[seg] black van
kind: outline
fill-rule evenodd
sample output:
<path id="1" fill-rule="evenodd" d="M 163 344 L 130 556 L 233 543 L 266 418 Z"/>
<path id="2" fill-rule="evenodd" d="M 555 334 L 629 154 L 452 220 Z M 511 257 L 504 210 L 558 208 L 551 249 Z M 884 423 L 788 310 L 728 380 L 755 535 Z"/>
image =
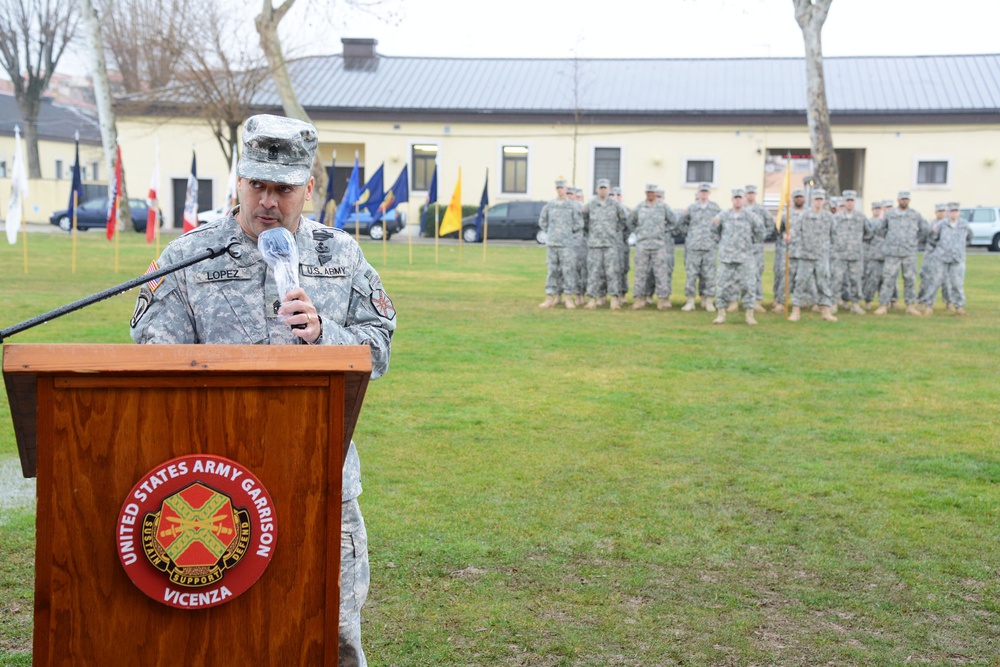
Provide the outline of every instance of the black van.
<path id="1" fill-rule="evenodd" d="M 488 209 L 486 234 L 489 240 L 498 239 L 512 239 L 535 240 L 539 243 L 545 243 L 545 234 L 538 227 L 539 217 L 542 209 L 547 202 L 543 201 L 513 201 L 495 204 Z M 476 229 L 475 215 L 463 218 L 462 223 L 463 240 L 468 243 L 481 242 L 482 231 Z"/>

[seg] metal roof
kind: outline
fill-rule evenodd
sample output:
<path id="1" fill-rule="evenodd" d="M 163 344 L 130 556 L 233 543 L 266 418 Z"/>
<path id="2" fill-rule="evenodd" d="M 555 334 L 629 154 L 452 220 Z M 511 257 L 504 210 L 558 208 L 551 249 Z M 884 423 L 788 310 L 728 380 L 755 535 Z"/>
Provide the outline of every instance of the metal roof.
<path id="1" fill-rule="evenodd" d="M 54 104 L 51 99 L 43 98 L 37 121 L 38 138 L 42 140 L 65 141 L 73 141 L 75 132 L 79 130 L 81 143 L 101 145 L 101 138 L 99 126 L 95 118 L 75 108 Z M 0 94 L 0 135 L 14 136 L 14 126 L 19 124 L 22 138 L 25 133 L 25 123 L 14 96 L 9 94 Z"/>
<path id="2" fill-rule="evenodd" d="M 303 106 L 310 111 L 347 112 L 369 111 L 523 114 L 572 114 L 574 110 L 597 115 L 804 115 L 807 101 L 804 58 L 696 59 L 478 59 L 377 56 L 367 60 L 334 55 L 310 57 L 288 62 L 293 81 Z M 830 113 L 835 115 L 928 114 L 979 114 L 1000 112 L 1000 54 L 983 55 L 824 57 L 825 82 Z M 270 81 L 253 101 L 257 107 L 281 107 Z"/>

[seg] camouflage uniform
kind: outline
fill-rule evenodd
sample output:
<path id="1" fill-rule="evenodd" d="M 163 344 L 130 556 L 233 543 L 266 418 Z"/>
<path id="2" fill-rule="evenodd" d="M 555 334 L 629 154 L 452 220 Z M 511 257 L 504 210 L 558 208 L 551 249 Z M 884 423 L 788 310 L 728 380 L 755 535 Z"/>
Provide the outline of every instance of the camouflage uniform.
<path id="1" fill-rule="evenodd" d="M 775 305 L 783 305 L 785 301 L 786 249 L 785 234 L 789 228 L 788 217 L 783 213 L 780 228 L 776 229 L 777 233 L 775 240 L 773 266 L 773 283 L 772 285 Z M 789 209 L 789 217 L 791 214 L 791 209 Z"/>
<path id="2" fill-rule="evenodd" d="M 582 234 L 583 224 L 582 211 L 577 202 L 567 199 L 552 199 L 542 209 L 539 220 L 539 228 L 547 234 L 546 244 L 547 276 L 545 290 L 547 295 L 558 295 L 561 291 L 573 295 L 581 294 L 583 286 L 578 283 L 578 275 L 575 239 L 577 232 Z"/>
<path id="3" fill-rule="evenodd" d="M 916 272 L 918 242 L 929 233 L 929 225 L 920 213 L 911 208 L 893 208 L 886 212 L 885 217 L 875 225 L 874 233 L 885 238 L 884 248 L 885 258 L 879 300 L 880 306 L 890 303 L 898 274 L 902 271 L 904 286 L 904 298 L 908 307 L 916 302 Z"/>
<path id="4" fill-rule="evenodd" d="M 735 301 L 741 298 L 744 309 L 753 309 L 755 305 L 755 293 L 754 286 L 756 263 L 754 256 L 754 244 L 762 241 L 766 232 L 763 220 L 745 209 L 741 211 L 732 209 L 719 215 L 718 220 L 712 227 L 712 234 L 718 245 L 718 268 L 716 308 L 722 314 L 730 301 Z"/>
<path id="5" fill-rule="evenodd" d="M 832 251 L 831 288 L 834 298 L 839 297 L 843 292 L 845 301 L 860 304 L 863 298 L 862 287 L 864 249 L 863 245 L 865 232 L 866 218 L 863 214 L 856 210 L 850 213 L 843 211 L 835 214 L 834 238 Z"/>
<path id="6" fill-rule="evenodd" d="M 165 267 L 215 245 L 239 242 L 232 252 L 188 267 L 164 277 L 154 289 L 148 284 L 141 287 L 131 325 L 131 337 L 138 343 L 193 344 L 303 344 L 288 325 L 280 321 L 276 312 L 280 297 L 274 275 L 261 256 L 256 242 L 243 232 L 237 219 L 239 206 L 230 215 L 193 230 L 167 245 L 157 263 Z M 298 252 L 300 284 L 314 304 L 324 329 L 316 345 L 369 345 L 372 353 L 372 380 L 381 377 L 388 369 L 391 337 L 396 325 L 395 312 L 376 271 L 369 265 L 357 243 L 347 234 L 301 217 L 294 237 Z M 360 610 L 366 599 L 369 585 L 367 534 L 357 499 L 362 492 L 359 458 L 355 444 L 351 441 L 343 468 L 340 643 L 340 665 L 366 665 L 360 642 Z"/>
<path id="7" fill-rule="evenodd" d="M 835 222 L 833 216 L 825 209 L 818 212 L 808 209 L 792 220 L 791 233 L 791 251 L 797 266 L 793 286 L 792 306 L 799 307 L 811 303 L 824 307 L 831 307 L 833 302 L 829 271 L 831 249 L 834 239 L 834 230 Z"/>
<path id="8" fill-rule="evenodd" d="M 789 298 L 793 295 L 798 264 L 797 261 L 796 249 L 797 239 L 792 238 L 787 242 L 787 251 L 789 259 L 788 264 L 788 269 L 789 273 L 787 277 Z M 792 206 L 789 212 L 789 218 L 785 230 L 785 234 L 790 234 L 790 230 L 794 226 L 796 219 L 802 215 L 806 210 L 805 208 L 796 208 Z M 782 304 L 784 304 L 785 285 L 781 286 L 781 294 Z M 813 281 L 811 292 L 815 296 L 815 286 Z M 815 299 L 811 303 L 815 303 Z"/>
<path id="9" fill-rule="evenodd" d="M 943 287 L 944 302 L 950 303 L 948 285 L 941 280 L 935 279 L 935 275 L 941 268 L 940 256 L 936 247 L 936 237 L 928 235 L 919 277 L 919 288 L 917 301 L 922 304 L 933 305 L 938 287 Z M 929 223 L 933 226 L 947 223 L 947 215 Z M 945 210 L 944 205 L 940 204 L 936 206 L 936 212 Z M 931 284 L 935 285 L 934 293 L 928 294 Z"/>
<path id="10" fill-rule="evenodd" d="M 620 282 L 621 274 L 620 264 L 622 236 L 627 227 L 627 217 L 623 206 L 610 196 L 603 199 L 596 197 L 583 208 L 583 217 L 588 249 L 587 265 L 588 269 L 587 288 L 586 292 L 589 297 L 600 298 L 608 294 L 618 296 L 625 290 Z"/>
<path id="11" fill-rule="evenodd" d="M 753 255 L 755 263 L 754 270 L 754 294 L 756 302 L 763 302 L 763 274 L 765 266 L 765 240 L 775 229 L 775 219 L 763 204 L 755 203 L 744 206 L 746 210 L 760 219 L 763 225 L 764 235 L 759 242 L 755 242 L 753 248 Z"/>
<path id="12" fill-rule="evenodd" d="M 965 220 L 960 219 L 954 222 L 944 220 L 934 226 L 930 234 L 929 243 L 932 238 L 936 244 L 935 254 L 939 257 L 939 264 L 932 274 L 924 305 L 932 308 L 937 289 L 942 283 L 947 285 L 947 292 L 950 296 L 950 303 L 957 308 L 963 308 L 965 303 L 964 280 L 966 265 L 966 246 L 972 241 L 972 231 Z"/>
<path id="13" fill-rule="evenodd" d="M 684 293 L 687 298 L 693 299 L 700 293 L 703 304 L 712 299 L 716 294 L 716 266 L 717 240 L 713 232 L 713 218 L 721 214 L 721 207 L 715 202 L 709 201 L 703 204 L 698 201 L 690 205 L 681 218 L 680 227 L 685 236 L 685 250 L 684 254 L 686 277 Z"/>
<path id="14" fill-rule="evenodd" d="M 652 296 L 654 288 L 657 296 L 662 301 L 669 299 L 671 293 L 670 276 L 670 262 L 673 256 L 674 244 L 672 236 L 678 229 L 677 217 L 665 202 L 660 201 L 650 204 L 644 200 L 633 209 L 628 219 L 629 230 L 635 232 L 637 237 L 636 248 L 634 298 L 648 298 Z M 652 275 L 654 285 L 649 285 L 649 276 Z"/>
<path id="15" fill-rule="evenodd" d="M 582 295 L 586 287 L 588 278 L 588 262 L 589 248 L 586 236 L 586 229 L 582 226 L 578 231 L 574 232 L 574 246 L 576 254 L 576 265 L 577 279 L 576 283 L 579 291 L 574 294 Z M 584 207 L 582 200 L 582 191 L 578 188 L 573 188 L 574 194 L 578 198 L 574 200 L 582 218 Z"/>
<path id="16" fill-rule="evenodd" d="M 879 293 L 881 288 L 885 257 L 884 248 L 884 237 L 874 233 L 880 222 L 880 218 L 866 219 L 864 238 L 864 261 L 863 298 L 866 303 L 871 303 Z"/>

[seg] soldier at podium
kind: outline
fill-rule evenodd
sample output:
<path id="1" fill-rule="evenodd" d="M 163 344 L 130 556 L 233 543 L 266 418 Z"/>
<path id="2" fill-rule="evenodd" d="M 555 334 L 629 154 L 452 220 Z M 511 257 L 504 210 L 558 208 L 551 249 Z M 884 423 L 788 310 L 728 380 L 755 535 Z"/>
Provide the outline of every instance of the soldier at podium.
<path id="1" fill-rule="evenodd" d="M 191 266 L 142 286 L 131 322 L 131 336 L 136 343 L 188 344 L 250 344 L 369 345 L 372 357 L 372 380 L 381 377 L 389 366 L 391 338 L 396 325 L 394 308 L 377 274 L 350 235 L 304 218 L 301 210 L 313 195 L 314 181 L 310 174 L 318 142 L 316 127 L 301 121 L 270 115 L 256 115 L 245 120 L 242 153 L 238 165 L 239 205 L 225 216 L 181 236 L 169 244 L 151 270 L 171 264 L 214 245 L 231 244 L 229 253 Z M 358 452 L 351 442 L 343 469 L 340 637 L 340 666 L 367 665 L 360 641 L 360 610 L 367 596 L 369 576 L 366 530 L 357 499 L 362 490 Z M 258 249 L 257 238 L 263 231 L 282 226 L 294 235 L 299 261 L 297 269 L 300 286 L 280 296 L 275 278 Z"/>

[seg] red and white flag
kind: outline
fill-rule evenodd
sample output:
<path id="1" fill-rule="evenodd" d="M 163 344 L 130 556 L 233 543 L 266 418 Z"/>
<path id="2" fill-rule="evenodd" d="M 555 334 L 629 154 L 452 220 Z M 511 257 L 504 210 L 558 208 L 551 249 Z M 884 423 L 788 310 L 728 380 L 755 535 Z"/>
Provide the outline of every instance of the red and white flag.
<path id="1" fill-rule="evenodd" d="M 115 170 L 112 182 L 109 186 L 108 217 L 106 225 L 106 230 L 107 239 L 111 240 L 115 233 L 117 226 L 117 217 L 118 201 L 121 193 L 122 173 L 122 165 L 120 145 L 116 145 L 116 159 Z"/>
<path id="2" fill-rule="evenodd" d="M 194 229 L 198 226 L 197 212 L 198 206 L 198 181 L 196 173 L 196 157 L 193 151 L 191 170 L 188 177 L 183 218 L 183 230 L 185 233 Z"/>
<path id="3" fill-rule="evenodd" d="M 146 237 L 147 243 L 152 243 L 156 236 L 158 229 L 158 192 L 160 176 L 159 161 L 159 142 L 157 141 L 155 153 L 155 161 L 149 191 L 147 197 L 147 208 L 148 206 L 146 229 Z"/>

